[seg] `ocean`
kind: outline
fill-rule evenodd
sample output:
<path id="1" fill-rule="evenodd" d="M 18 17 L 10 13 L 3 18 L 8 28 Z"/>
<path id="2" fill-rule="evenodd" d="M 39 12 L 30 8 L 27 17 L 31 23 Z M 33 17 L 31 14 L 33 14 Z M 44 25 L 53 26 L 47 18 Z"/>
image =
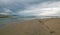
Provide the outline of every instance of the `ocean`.
<path id="1" fill-rule="evenodd" d="M 58 18 L 58 17 L 47 17 L 47 16 L 41 16 L 41 17 L 39 16 L 39 17 L 34 17 L 33 15 L 32 17 L 15 17 L 15 18 L 0 18 L 0 27 L 2 27 L 5 26 L 6 24 L 9 24 L 9 23 L 17 23 L 17 22 L 21 22 L 25 20 L 32 20 L 32 19 Z M 59 17 L 60 18 L 60 17 Z"/>

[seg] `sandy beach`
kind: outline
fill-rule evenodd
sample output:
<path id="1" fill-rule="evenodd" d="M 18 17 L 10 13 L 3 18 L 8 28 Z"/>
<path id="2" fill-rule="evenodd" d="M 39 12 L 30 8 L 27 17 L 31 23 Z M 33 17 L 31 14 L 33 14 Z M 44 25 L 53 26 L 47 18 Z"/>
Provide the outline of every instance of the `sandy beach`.
<path id="1" fill-rule="evenodd" d="M 50 18 L 48 19 L 40 19 L 28 20 L 21 22 L 14 23 L 8 24 L 3 28 L 0 28 L 0 35 L 60 35 L 60 18 Z"/>

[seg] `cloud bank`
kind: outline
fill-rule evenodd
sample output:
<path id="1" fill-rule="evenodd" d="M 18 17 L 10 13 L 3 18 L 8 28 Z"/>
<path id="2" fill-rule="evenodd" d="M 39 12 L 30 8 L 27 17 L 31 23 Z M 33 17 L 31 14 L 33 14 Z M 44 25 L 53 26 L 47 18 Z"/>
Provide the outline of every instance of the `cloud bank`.
<path id="1" fill-rule="evenodd" d="M 14 15 L 14 14 L 18 15 L 27 16 L 60 16 L 60 1 L 56 0 L 46 0 L 48 1 L 44 0 L 0 0 L 0 14 L 10 15 Z"/>
<path id="2" fill-rule="evenodd" d="M 23 14 L 23 15 L 26 15 L 29 16 L 29 15 L 34 15 L 34 16 L 60 16 L 59 13 L 60 13 L 60 1 L 57 1 L 57 2 L 44 2 L 37 5 L 34 5 L 29 7 L 27 7 L 27 9 L 20 12 L 19 12 L 19 14 Z M 30 14 L 28 15 L 28 14 Z"/>

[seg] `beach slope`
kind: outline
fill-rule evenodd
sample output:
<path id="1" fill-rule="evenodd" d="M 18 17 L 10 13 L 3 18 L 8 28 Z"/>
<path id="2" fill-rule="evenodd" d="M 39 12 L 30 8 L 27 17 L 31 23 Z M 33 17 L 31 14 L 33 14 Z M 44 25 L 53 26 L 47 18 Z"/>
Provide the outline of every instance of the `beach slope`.
<path id="1" fill-rule="evenodd" d="M 0 28 L 0 35 L 60 35 L 60 18 L 50 18 L 48 19 L 40 19 L 28 20 L 21 22 L 13 23 L 9 24 L 3 28 Z"/>

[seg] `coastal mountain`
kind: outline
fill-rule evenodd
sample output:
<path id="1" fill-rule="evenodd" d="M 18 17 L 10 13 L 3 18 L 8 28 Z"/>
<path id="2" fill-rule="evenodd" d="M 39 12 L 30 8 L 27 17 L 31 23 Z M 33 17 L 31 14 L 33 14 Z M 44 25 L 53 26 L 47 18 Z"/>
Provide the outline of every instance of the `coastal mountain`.
<path id="1" fill-rule="evenodd" d="M 11 18 L 13 16 L 7 15 L 0 15 L 0 18 Z"/>

